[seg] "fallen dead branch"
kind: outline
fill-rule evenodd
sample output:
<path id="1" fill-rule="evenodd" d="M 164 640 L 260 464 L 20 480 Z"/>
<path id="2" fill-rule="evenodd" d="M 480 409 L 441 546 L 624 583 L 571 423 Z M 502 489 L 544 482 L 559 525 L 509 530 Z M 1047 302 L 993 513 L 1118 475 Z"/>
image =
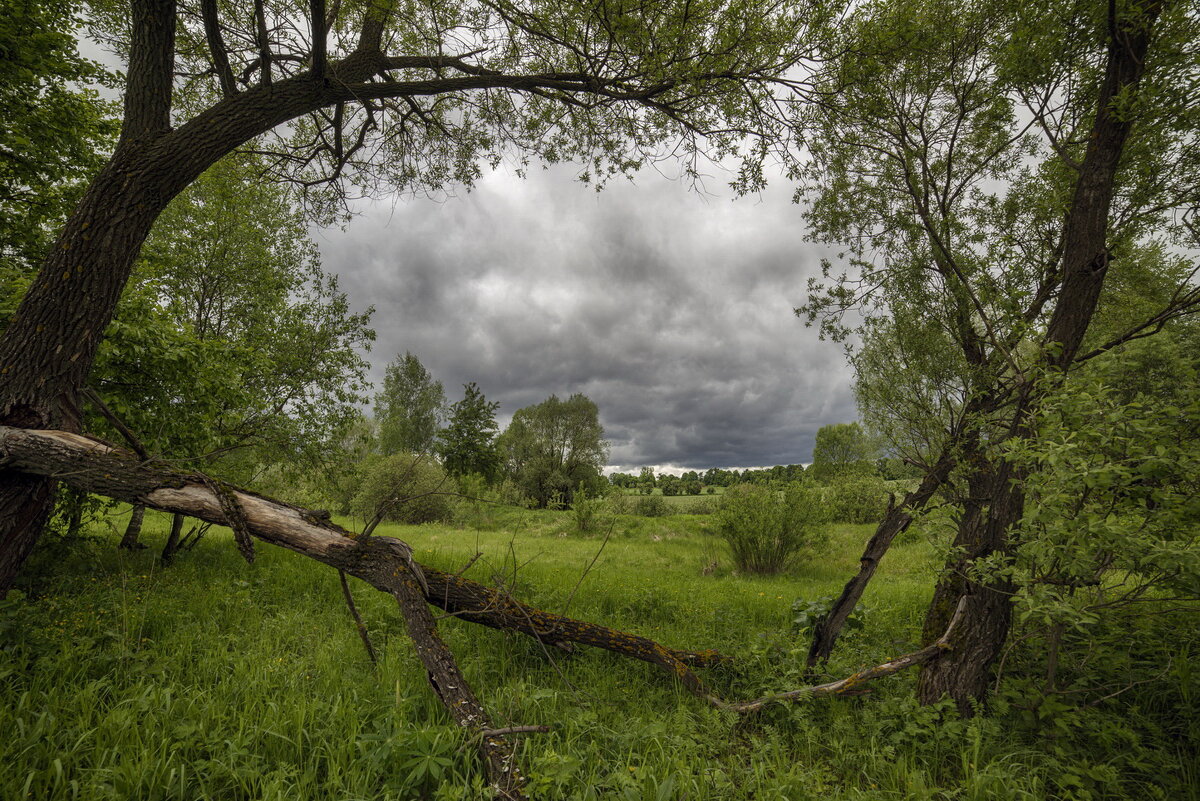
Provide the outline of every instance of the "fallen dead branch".
<path id="1" fill-rule="evenodd" d="M 926 647 L 873 667 L 858 672 L 840 680 L 798 689 L 769 696 L 750 701 L 725 704 L 723 708 L 743 713 L 756 711 L 771 703 L 793 701 L 809 697 L 818 697 L 847 694 L 869 681 L 896 673 L 904 669 L 929 662 L 950 649 L 950 637 L 959 623 L 966 607 L 965 596 L 958 604 L 946 630 L 940 638 Z"/>
<path id="2" fill-rule="evenodd" d="M 479 745 L 491 785 L 499 798 L 523 799 L 523 783 L 507 735 L 542 730 L 538 727 L 494 727 L 437 632 L 429 604 L 463 620 L 506 631 L 517 631 L 559 648 L 569 643 L 593 646 L 654 664 L 676 677 L 685 688 L 714 707 L 742 713 L 755 712 L 770 703 L 847 693 L 867 682 L 930 661 L 949 648 L 949 637 L 963 613 L 961 601 L 943 637 L 925 648 L 836 681 L 744 702 L 727 702 L 710 692 L 691 668 L 717 664 L 728 659 L 714 651 L 691 652 L 669 648 L 647 638 L 537 609 L 506 594 L 460 576 L 417 564 L 408 545 L 394 538 L 357 535 L 336 525 L 326 516 L 227 485 L 215 490 L 212 478 L 148 461 L 100 440 L 60 431 L 41 431 L 0 426 L 0 468 L 56 478 L 76 489 L 224 525 L 232 524 L 255 538 L 293 550 L 363 580 L 394 596 L 435 693 L 454 719 Z M 228 509 L 237 506 L 239 520 L 228 521 Z"/>

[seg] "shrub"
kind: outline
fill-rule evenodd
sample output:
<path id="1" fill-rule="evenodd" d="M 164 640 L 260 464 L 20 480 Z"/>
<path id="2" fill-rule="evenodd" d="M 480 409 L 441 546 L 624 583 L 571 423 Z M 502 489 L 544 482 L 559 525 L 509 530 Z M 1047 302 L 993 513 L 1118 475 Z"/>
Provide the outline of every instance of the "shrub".
<path id="1" fill-rule="evenodd" d="M 633 505 L 633 513 L 645 517 L 663 517 L 671 514 L 672 510 L 669 504 L 664 500 L 662 496 L 652 495 L 638 498 Z"/>
<path id="2" fill-rule="evenodd" d="M 777 573 L 784 569 L 799 550 L 817 543 L 827 516 L 819 491 L 792 484 L 780 491 L 759 485 L 742 484 L 731 488 L 723 495 L 722 503 L 716 514 L 717 531 L 730 547 L 735 565 L 742 571 L 754 573 Z"/>
<path id="3" fill-rule="evenodd" d="M 888 485 L 882 478 L 864 476 L 862 477 L 847 477 L 833 482 L 827 491 L 827 499 L 833 521 L 857 524 L 878 523 L 885 513 L 888 501 Z"/>
<path id="4" fill-rule="evenodd" d="M 446 521 L 451 518 L 453 506 L 451 499 L 456 487 L 438 463 L 429 456 L 410 453 L 398 453 L 374 461 L 365 467 L 361 485 L 352 503 L 352 511 L 368 521 L 381 514 L 383 520 L 408 524 Z"/>
<path id="5" fill-rule="evenodd" d="M 588 532 L 597 530 L 607 527 L 612 519 L 611 506 L 604 494 L 593 495 L 582 486 L 574 493 L 571 510 L 576 529 L 581 532 Z"/>

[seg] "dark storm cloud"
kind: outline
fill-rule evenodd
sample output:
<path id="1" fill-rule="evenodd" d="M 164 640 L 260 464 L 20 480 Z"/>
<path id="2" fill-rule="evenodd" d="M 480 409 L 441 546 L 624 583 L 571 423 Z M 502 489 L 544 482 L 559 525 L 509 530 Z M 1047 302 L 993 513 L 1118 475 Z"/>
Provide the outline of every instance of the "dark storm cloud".
<path id="1" fill-rule="evenodd" d="M 489 399 L 500 401 L 502 423 L 518 408 L 557 394 L 585 393 L 597 403 L 611 448 L 610 463 L 628 470 L 643 465 L 687 467 L 766 465 L 810 461 L 814 432 L 823 424 L 851 420 L 856 415 L 841 347 L 822 342 L 793 315 L 792 308 L 803 300 L 806 280 L 818 270 L 821 252 L 805 242 L 799 213 L 783 187 L 755 200 L 704 196 L 656 174 L 597 193 L 571 180 L 569 171 L 550 170 L 520 180 L 501 173 L 490 175 L 471 193 L 443 201 L 415 200 L 366 207 L 345 232 L 322 232 L 317 236 L 327 268 L 341 275 L 342 285 L 357 306 L 375 305 L 378 339 L 372 358 L 376 377 L 394 354 L 412 350 L 457 400 L 463 382 L 476 381 Z"/>

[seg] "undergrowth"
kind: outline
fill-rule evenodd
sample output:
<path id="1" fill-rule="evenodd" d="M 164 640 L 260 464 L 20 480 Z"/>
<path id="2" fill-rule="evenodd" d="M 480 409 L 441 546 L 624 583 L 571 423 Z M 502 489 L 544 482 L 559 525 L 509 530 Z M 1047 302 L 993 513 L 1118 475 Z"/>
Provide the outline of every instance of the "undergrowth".
<path id="1" fill-rule="evenodd" d="M 434 699 L 389 599 L 356 581 L 353 590 L 382 658 L 373 671 L 350 622 L 334 571 L 292 553 L 260 544 L 254 566 L 243 563 L 221 528 L 166 570 L 157 566 L 155 549 L 121 553 L 109 528 L 97 525 L 84 539 L 48 541 L 21 585 L 0 609 L 0 799 L 318 800 L 483 798 L 474 753 Z M 708 708 L 649 666 L 595 650 L 549 655 L 531 639 L 448 619 L 440 628 L 497 725 L 549 724 L 552 733 L 524 737 L 520 755 L 536 799 L 788 799 L 1196 799 L 1199 682 L 1194 619 L 1160 615 L 1129 624 L 1119 656 L 1088 662 L 1117 686 L 1165 647 L 1170 652 L 1159 677 L 1089 707 L 1068 694 L 1040 697 L 1036 677 L 1014 654 L 991 710 L 964 721 L 947 708 L 921 708 L 913 702 L 911 674 L 879 681 L 866 696 L 777 705 L 747 719 Z M 579 534 L 568 513 L 498 511 L 486 530 L 451 525 L 383 526 L 376 533 L 405 537 L 423 561 L 491 583 L 502 583 L 533 605 L 632 630 L 679 648 L 717 648 L 737 658 L 735 666 L 703 672 L 713 689 L 729 698 L 746 698 L 808 684 L 803 665 L 806 644 L 796 611 L 838 593 L 870 529 L 863 526 L 833 526 L 828 547 L 779 576 L 757 577 L 739 574 L 702 516 L 617 517 L 607 531 Z M 915 537 L 892 549 L 862 602 L 861 626 L 845 634 L 828 673 L 840 676 L 915 647 L 936 558 L 932 545 Z M 155 547 L 166 534 L 167 517 L 148 515 L 144 540 Z"/>

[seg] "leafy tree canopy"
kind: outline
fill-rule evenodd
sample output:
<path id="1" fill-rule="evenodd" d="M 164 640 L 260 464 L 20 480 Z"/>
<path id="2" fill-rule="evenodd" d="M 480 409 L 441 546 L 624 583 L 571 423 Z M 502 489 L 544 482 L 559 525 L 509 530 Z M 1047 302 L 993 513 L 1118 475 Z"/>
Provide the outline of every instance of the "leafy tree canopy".
<path id="1" fill-rule="evenodd" d="M 845 474 L 871 472 L 874 467 L 873 460 L 876 456 L 878 449 L 865 429 L 858 422 L 825 425 L 817 431 L 813 453 L 812 472 L 815 477 L 825 479 Z"/>
<path id="2" fill-rule="evenodd" d="M 168 207 L 153 231 L 107 335 L 91 380 L 109 405 L 153 451 L 187 459 L 254 445 L 257 458 L 316 458 L 352 418 L 366 388 L 363 352 L 375 335 L 368 325 L 370 313 L 353 314 L 335 279 L 324 273 L 303 221 L 283 188 L 256 180 L 259 165 L 252 159 L 231 158 L 216 165 Z"/>
<path id="3" fill-rule="evenodd" d="M 73 31 L 80 25 L 82 4 L 67 0 L 0 0 L 0 108 L 5 109 L 0 119 L 0 321 L 7 322 L 31 272 L 43 258 L 53 236 L 115 140 L 117 125 L 115 105 L 102 101 L 93 86 L 114 84 L 114 77 L 97 64 L 79 56 Z"/>
<path id="4" fill-rule="evenodd" d="M 576 393 L 564 401 L 553 395 L 541 403 L 518 410 L 500 440 L 506 461 L 506 473 L 534 503 L 543 507 L 558 500 L 569 504 L 575 491 L 582 486 L 598 492 L 601 481 L 601 470 L 607 458 L 608 452 L 595 403 L 582 394 Z"/>
<path id="5" fill-rule="evenodd" d="M 439 426 L 446 416 L 446 402 L 442 383 L 434 379 L 416 356 L 406 351 L 404 355 L 394 360 L 387 366 L 382 389 L 375 397 L 374 413 L 379 430 L 379 447 L 385 455 L 402 452 L 432 453 Z"/>

